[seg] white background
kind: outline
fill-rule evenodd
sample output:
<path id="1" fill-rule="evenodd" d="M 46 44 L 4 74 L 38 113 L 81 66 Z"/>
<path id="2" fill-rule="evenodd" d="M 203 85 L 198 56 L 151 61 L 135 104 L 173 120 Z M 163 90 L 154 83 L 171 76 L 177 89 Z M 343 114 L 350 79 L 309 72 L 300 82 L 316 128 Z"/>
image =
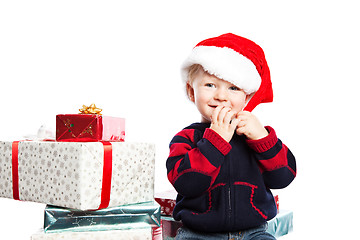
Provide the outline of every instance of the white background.
<path id="1" fill-rule="evenodd" d="M 74 113 L 84 104 L 96 103 L 106 115 L 126 118 L 126 141 L 142 141 L 155 142 L 157 147 L 155 191 L 168 190 L 165 165 L 168 152 L 168 144 L 173 135 L 187 125 L 200 119 L 195 107 L 186 99 L 179 73 L 179 67 L 194 45 L 201 40 L 230 32 L 252 39 L 264 49 L 271 71 L 274 90 L 274 103 L 260 105 L 254 112 L 264 124 L 273 126 L 284 143 L 290 148 L 297 158 L 298 176 L 288 188 L 276 192 L 280 199 L 280 207 L 294 212 L 294 232 L 283 239 L 323 239 L 330 237 L 345 239 L 357 233 L 359 209 L 357 200 L 359 153 L 358 142 L 359 126 L 359 65 L 360 43 L 358 6 L 356 1 L 249 1 L 215 1 L 207 0 L 157 1 L 19 1 L 15 0 L 0 2 L 0 101 L 1 105 L 0 140 L 21 139 L 24 135 L 35 134 L 42 124 L 55 129 L 55 114 Z M 9 199 L 0 199 L 0 225 L 1 239 L 29 239 L 30 235 L 42 227 L 44 204 L 14 201 Z"/>

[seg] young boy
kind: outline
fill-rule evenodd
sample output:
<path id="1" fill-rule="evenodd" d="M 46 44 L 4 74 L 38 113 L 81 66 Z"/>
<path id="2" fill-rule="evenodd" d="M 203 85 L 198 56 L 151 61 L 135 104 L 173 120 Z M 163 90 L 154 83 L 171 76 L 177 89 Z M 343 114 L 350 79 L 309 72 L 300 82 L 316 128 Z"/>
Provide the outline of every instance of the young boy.
<path id="1" fill-rule="evenodd" d="M 197 44 L 182 66 L 182 75 L 189 99 L 195 104 L 201 115 L 201 122 L 192 124 L 181 131 L 170 142 L 170 152 L 167 162 L 168 178 L 178 193 L 173 215 L 174 219 L 182 221 L 183 227 L 178 230 L 177 239 L 276 239 L 266 232 L 268 220 L 276 216 L 277 211 L 273 195 L 270 190 L 283 188 L 290 184 L 296 175 L 296 166 L 295 159 L 291 152 L 277 137 L 273 127 L 263 127 L 259 121 L 251 112 L 260 103 L 271 102 L 273 97 L 269 69 L 262 49 L 252 41 L 230 33 L 213 38 L 207 39 Z"/>

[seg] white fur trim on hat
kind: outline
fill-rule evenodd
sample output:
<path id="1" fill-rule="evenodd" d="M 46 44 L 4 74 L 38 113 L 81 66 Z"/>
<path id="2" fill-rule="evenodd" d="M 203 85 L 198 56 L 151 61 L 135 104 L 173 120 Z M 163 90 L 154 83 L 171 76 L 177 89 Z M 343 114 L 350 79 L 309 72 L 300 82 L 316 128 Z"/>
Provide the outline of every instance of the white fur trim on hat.
<path id="1" fill-rule="evenodd" d="M 188 77 L 188 68 L 195 64 L 199 64 L 210 74 L 229 82 L 242 89 L 245 93 L 250 94 L 255 92 L 259 89 L 261 82 L 261 78 L 254 64 L 249 59 L 230 48 L 225 47 L 207 46 L 199 46 L 194 48 L 190 55 L 183 64 L 181 70 L 182 79 L 187 83 Z"/>

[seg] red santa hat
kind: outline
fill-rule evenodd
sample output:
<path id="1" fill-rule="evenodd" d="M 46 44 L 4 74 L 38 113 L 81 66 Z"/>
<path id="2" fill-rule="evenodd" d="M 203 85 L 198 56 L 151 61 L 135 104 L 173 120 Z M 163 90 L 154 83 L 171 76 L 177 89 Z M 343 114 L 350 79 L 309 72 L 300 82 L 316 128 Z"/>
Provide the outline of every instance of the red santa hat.
<path id="1" fill-rule="evenodd" d="M 240 88 L 247 94 L 251 96 L 244 110 L 251 111 L 260 103 L 268 102 L 272 102 L 273 98 L 273 94 L 269 68 L 266 61 L 262 48 L 252 41 L 231 33 L 227 33 L 216 37 L 207 39 L 202 41 L 195 46 L 190 54 L 181 67 L 181 73 L 183 81 L 187 82 L 188 78 L 188 68 L 195 64 L 200 64 L 208 73 L 231 83 Z"/>

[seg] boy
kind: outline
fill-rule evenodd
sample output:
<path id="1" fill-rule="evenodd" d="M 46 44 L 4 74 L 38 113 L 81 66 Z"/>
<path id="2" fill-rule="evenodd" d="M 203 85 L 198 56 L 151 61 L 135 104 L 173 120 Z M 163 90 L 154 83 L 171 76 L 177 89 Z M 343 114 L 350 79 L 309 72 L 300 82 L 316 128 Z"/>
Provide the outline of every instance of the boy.
<path id="1" fill-rule="evenodd" d="M 278 139 L 274 130 L 270 127 L 263 127 L 259 121 L 251 112 L 260 103 L 272 101 L 272 85 L 270 79 L 270 72 L 262 49 L 252 41 L 230 33 L 213 38 L 207 39 L 197 44 L 182 66 L 182 76 L 186 84 L 186 90 L 189 98 L 196 106 L 201 115 L 201 122 L 192 124 L 181 131 L 170 142 L 170 152 L 167 162 L 168 178 L 178 193 L 173 215 L 174 219 L 182 221 L 183 227 L 178 230 L 177 239 L 276 239 L 266 232 L 267 221 L 275 217 L 277 212 L 274 198 L 270 190 L 283 188 L 290 184 L 296 175 L 296 167 L 295 158 L 287 147 Z"/>

